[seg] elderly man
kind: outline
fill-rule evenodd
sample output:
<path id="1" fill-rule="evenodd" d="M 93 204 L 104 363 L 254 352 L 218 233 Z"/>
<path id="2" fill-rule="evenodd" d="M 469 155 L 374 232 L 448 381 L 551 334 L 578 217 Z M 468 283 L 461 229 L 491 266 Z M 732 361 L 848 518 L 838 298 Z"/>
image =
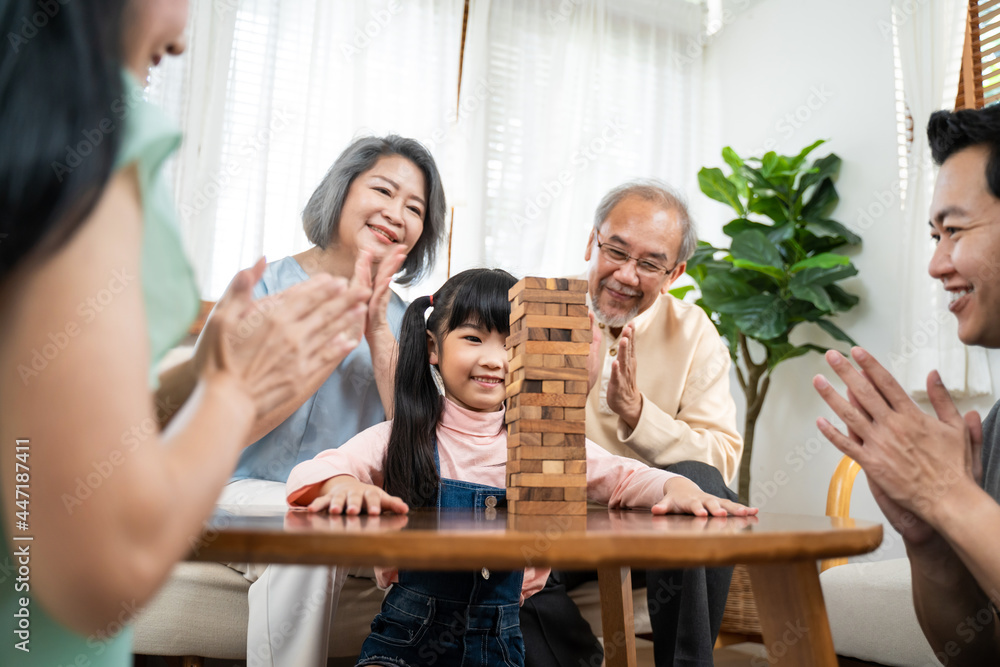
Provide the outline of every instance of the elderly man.
<path id="1" fill-rule="evenodd" d="M 1000 437 L 997 402 L 982 425 L 975 411 L 961 416 L 936 370 L 927 377 L 927 391 L 936 416 L 922 412 L 894 379 L 868 352 L 856 347 L 851 351 L 860 373 L 839 353 L 829 352 L 826 359 L 847 387 L 847 398 L 840 396 L 822 375 L 814 378 L 813 385 L 847 427 L 846 435 L 821 418 L 817 422 L 825 437 L 864 468 L 873 495 L 889 521 L 902 533 L 910 561 L 914 604 L 923 631 L 942 662 L 951 665 L 1000 665 L 1000 642 L 994 608 L 1000 603 L 1000 556 L 995 539 L 1000 529 Z M 978 111 L 936 112 L 929 121 L 928 134 L 935 162 L 941 165 L 930 210 L 931 235 L 938 244 L 928 269 L 951 296 L 949 308 L 958 320 L 959 337 L 964 344 L 1000 348 L 1000 154 L 1000 108 L 992 107 Z"/>
<path id="2" fill-rule="evenodd" d="M 671 284 L 685 272 L 686 260 L 694 253 L 697 237 L 684 202 L 664 185 L 653 181 L 635 181 L 613 189 L 599 203 L 586 249 L 590 306 L 603 332 L 601 378 L 589 393 L 586 422 L 587 437 L 615 454 L 628 456 L 691 478 L 707 493 L 736 500 L 725 484 L 736 474 L 743 444 L 735 423 L 735 405 L 729 389 L 729 355 L 713 325 L 701 309 L 667 294 Z M 731 568 L 699 570 L 645 572 L 657 665 L 713 665 L 712 650 L 718 631 L 731 577 Z M 520 615 L 530 667 L 600 665 L 600 647 L 565 592 L 583 579 L 579 573 L 556 573 L 542 592 L 527 600 Z M 638 581 L 645 573 L 633 573 Z"/>

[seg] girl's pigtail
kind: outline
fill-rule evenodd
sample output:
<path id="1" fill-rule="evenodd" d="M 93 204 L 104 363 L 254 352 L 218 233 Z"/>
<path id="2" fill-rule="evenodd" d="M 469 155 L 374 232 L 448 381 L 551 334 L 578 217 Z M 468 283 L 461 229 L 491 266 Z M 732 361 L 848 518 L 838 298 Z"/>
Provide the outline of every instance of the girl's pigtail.
<path id="1" fill-rule="evenodd" d="M 409 306 L 404 315 L 398 343 L 398 353 L 394 390 L 394 415 L 385 458 L 384 473 L 384 490 L 401 498 L 412 507 L 426 507 L 435 505 L 440 479 L 434 457 L 435 430 L 442 410 L 441 398 L 431 374 L 427 340 L 427 328 L 424 313 L 431 304 L 431 297 L 419 297 Z"/>

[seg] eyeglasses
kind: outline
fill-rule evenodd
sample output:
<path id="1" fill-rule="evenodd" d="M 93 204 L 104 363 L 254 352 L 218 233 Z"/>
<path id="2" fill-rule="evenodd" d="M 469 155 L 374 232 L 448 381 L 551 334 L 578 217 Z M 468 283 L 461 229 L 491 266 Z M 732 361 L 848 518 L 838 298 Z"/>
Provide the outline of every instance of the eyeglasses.
<path id="1" fill-rule="evenodd" d="M 670 273 L 676 268 L 676 264 L 669 269 L 653 261 L 638 258 L 631 255 L 623 249 L 617 246 L 607 243 L 602 243 L 599 233 L 596 235 L 598 248 L 604 258 L 611 263 L 615 265 L 623 265 L 633 258 L 636 262 L 636 270 L 638 274 L 648 277 L 659 277 Z"/>

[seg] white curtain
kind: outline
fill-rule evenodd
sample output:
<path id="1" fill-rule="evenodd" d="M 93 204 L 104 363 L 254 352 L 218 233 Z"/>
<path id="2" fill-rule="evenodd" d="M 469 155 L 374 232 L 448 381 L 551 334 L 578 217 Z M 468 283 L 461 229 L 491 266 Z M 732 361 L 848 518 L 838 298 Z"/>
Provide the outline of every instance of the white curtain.
<path id="1" fill-rule="evenodd" d="M 473 0 L 469 13 L 460 109 L 471 109 L 468 120 L 458 126 L 463 154 L 463 194 L 452 202 L 456 205 L 452 271 L 478 265 L 501 266 L 516 274 L 561 275 L 582 272 L 585 243 L 596 205 L 605 191 L 633 177 L 657 177 L 694 196 L 700 97 L 702 6 L 681 0 L 573 0 Z"/>
<path id="2" fill-rule="evenodd" d="M 933 250 L 927 223 L 936 173 L 926 136 L 926 126 L 931 113 L 937 110 L 954 108 L 965 29 L 967 3 L 956 0 L 927 0 L 919 4 L 908 0 L 893 0 L 892 9 L 898 38 L 905 96 L 913 121 L 914 132 L 908 165 L 908 176 L 901 237 L 904 260 L 904 293 L 901 302 L 901 328 L 898 347 L 894 352 L 892 368 L 910 394 L 918 398 L 926 398 L 926 376 L 933 369 L 938 369 L 946 386 L 957 397 L 991 394 L 992 389 L 985 349 L 965 347 L 958 339 L 956 319 L 947 311 L 947 297 L 940 283 L 928 276 L 927 269 Z"/>
<path id="3" fill-rule="evenodd" d="M 187 51 L 181 59 L 167 59 L 162 70 L 154 72 L 148 95 L 176 117 L 186 138 L 173 172 L 182 231 L 206 298 L 218 298 L 234 273 L 264 254 L 273 260 L 308 248 L 299 213 L 318 182 L 343 148 L 356 136 L 394 132 L 419 139 L 439 157 L 435 146 L 450 130 L 455 118 L 463 10 L 463 0 L 294 0 L 193 0 Z M 449 193 L 449 165 L 440 164 Z"/>
<path id="4" fill-rule="evenodd" d="M 173 170 L 182 229 L 206 298 L 217 298 L 234 273 L 264 253 L 272 260 L 308 248 L 299 217 L 304 203 L 337 154 L 357 135 L 392 131 L 417 138 L 431 149 L 443 173 L 449 205 L 456 208 L 453 240 L 420 293 L 440 284 L 450 273 L 472 266 L 502 266 L 517 274 L 561 275 L 579 272 L 594 209 L 603 192 L 632 177 L 657 177 L 696 197 L 703 3 L 680 0 L 474 0 L 470 3 L 460 99 L 456 99 L 464 0 L 193 0 L 187 54 L 154 70 L 148 94 L 178 119 L 186 138 Z"/>

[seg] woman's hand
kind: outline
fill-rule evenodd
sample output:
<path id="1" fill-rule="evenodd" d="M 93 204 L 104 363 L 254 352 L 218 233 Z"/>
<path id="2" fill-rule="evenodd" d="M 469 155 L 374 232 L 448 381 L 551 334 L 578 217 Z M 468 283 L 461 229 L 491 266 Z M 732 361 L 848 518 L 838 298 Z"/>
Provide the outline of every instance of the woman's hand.
<path id="1" fill-rule="evenodd" d="M 379 336 L 387 333 L 392 337 L 387 318 L 387 309 L 391 294 L 390 286 L 394 275 L 399 271 L 407 256 L 407 249 L 399 248 L 389 254 L 377 264 L 377 271 L 370 252 L 360 251 L 355 267 L 355 274 L 351 284 L 363 286 L 372 292 L 368 304 L 368 315 L 365 330 L 365 335 L 370 345 L 377 340 Z"/>
<path id="2" fill-rule="evenodd" d="M 729 500 L 710 495 L 702 491 L 693 481 L 681 476 L 676 476 L 668 480 L 664 485 L 664 498 L 651 508 L 652 514 L 692 514 L 696 516 L 751 516 L 757 514 L 758 508 L 750 508 Z"/>
<path id="3" fill-rule="evenodd" d="M 338 475 L 326 481 L 319 489 L 319 494 L 307 507 L 308 512 L 316 512 L 327 510 L 332 514 L 358 515 L 365 509 L 369 515 L 378 515 L 384 510 L 403 514 L 408 512 L 408 505 L 398 497 L 390 495 L 377 486 L 363 483 L 349 475 Z"/>
<path id="4" fill-rule="evenodd" d="M 259 281 L 265 266 L 263 258 L 253 267 L 238 273 L 210 315 L 196 345 L 194 365 L 199 376 L 211 380 L 223 378 L 235 380 L 253 401 L 258 418 L 293 397 L 297 387 L 324 367 L 333 368 L 358 345 L 363 331 L 371 289 L 323 274 L 298 284 L 282 292 L 254 301 L 252 297 L 253 286 Z"/>
<path id="5" fill-rule="evenodd" d="M 393 277 L 406 259 L 406 250 L 401 248 L 384 257 L 379 264 L 377 272 L 373 277 L 373 257 L 368 251 L 361 251 L 355 265 L 355 275 L 351 282 L 352 286 L 358 285 L 370 291 L 365 332 L 365 337 L 369 346 L 374 377 L 387 420 L 393 418 L 394 386 L 397 342 L 387 320 L 387 309 L 391 294 L 389 287 Z"/>

